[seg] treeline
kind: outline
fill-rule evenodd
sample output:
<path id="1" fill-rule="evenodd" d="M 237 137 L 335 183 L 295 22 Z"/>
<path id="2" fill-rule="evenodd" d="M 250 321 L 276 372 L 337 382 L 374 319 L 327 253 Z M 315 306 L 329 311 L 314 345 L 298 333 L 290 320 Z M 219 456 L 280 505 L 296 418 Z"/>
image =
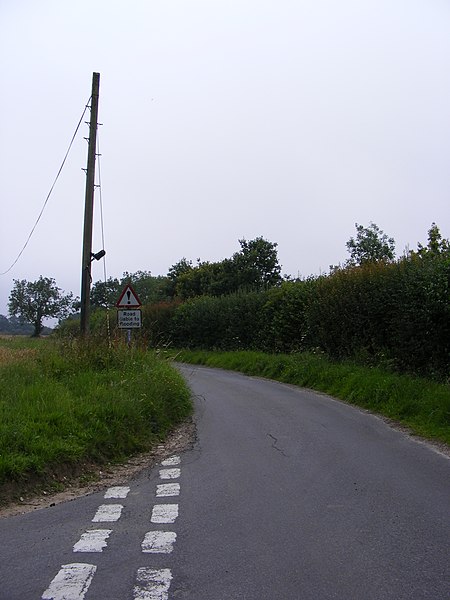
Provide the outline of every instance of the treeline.
<path id="1" fill-rule="evenodd" d="M 229 264 L 222 271 L 218 266 L 181 264 L 168 275 L 172 293 L 156 302 L 146 303 L 143 309 L 143 328 L 139 335 L 151 346 L 172 345 L 176 347 L 229 350 L 246 349 L 288 353 L 303 351 L 322 352 L 336 360 L 349 359 L 371 365 L 382 365 L 394 370 L 448 380 L 450 361 L 450 246 L 434 223 L 428 234 L 428 244 L 396 260 L 393 256 L 393 240 L 372 224 L 367 230 L 357 225 L 358 236 L 347 243 L 351 258 L 344 265 L 333 267 L 328 275 L 292 281 L 281 278 L 276 256 L 276 245 L 261 239 L 253 241 L 271 250 L 270 260 L 255 261 L 257 244 L 241 242 L 241 253 L 245 253 L 249 245 L 256 251 L 254 256 L 247 254 L 247 273 L 253 269 L 256 284 L 241 276 L 240 283 L 226 293 L 214 293 L 212 272 L 219 272 L 223 283 L 226 274 L 233 271 Z M 205 287 L 207 293 L 193 291 L 199 282 Z M 98 327 L 103 328 L 102 321 L 98 321 Z"/>
<path id="2" fill-rule="evenodd" d="M 28 336 L 33 334 L 34 330 L 33 325 L 26 323 L 21 322 L 18 318 L 13 316 L 9 318 L 5 316 L 0 314 L 0 334 L 9 335 L 19 335 Z M 49 334 L 53 331 L 49 328 L 44 328 L 42 332 L 43 336 Z"/>
<path id="3" fill-rule="evenodd" d="M 258 293 L 237 294 L 221 297 L 199 297 L 182 304 L 175 309 L 168 304 L 165 315 L 159 306 L 159 315 L 149 306 L 147 323 L 149 336 L 154 339 L 156 331 L 160 340 L 169 339 L 176 347 L 229 350 L 249 349 L 275 352 L 320 351 L 335 359 L 355 359 L 366 364 L 381 365 L 400 371 L 442 378 L 448 377 L 450 364 L 450 309 L 449 298 L 450 258 L 414 256 L 391 264 L 370 264 L 342 269 L 329 276 L 314 278 L 299 282 L 285 282 L 280 287 Z"/>
<path id="4" fill-rule="evenodd" d="M 283 280 L 277 254 L 277 244 L 259 237 L 249 241 L 243 239 L 239 240 L 241 249 L 231 257 L 217 262 L 202 261 L 198 259 L 195 265 L 184 257 L 171 267 L 166 276 L 152 276 L 150 271 L 125 272 L 121 278 L 112 278 L 94 283 L 91 290 L 90 299 L 92 307 L 114 307 L 121 291 L 130 283 L 144 305 L 163 301 L 180 300 L 206 295 L 218 296 L 225 295 L 242 290 L 260 290 L 279 285 Z"/>

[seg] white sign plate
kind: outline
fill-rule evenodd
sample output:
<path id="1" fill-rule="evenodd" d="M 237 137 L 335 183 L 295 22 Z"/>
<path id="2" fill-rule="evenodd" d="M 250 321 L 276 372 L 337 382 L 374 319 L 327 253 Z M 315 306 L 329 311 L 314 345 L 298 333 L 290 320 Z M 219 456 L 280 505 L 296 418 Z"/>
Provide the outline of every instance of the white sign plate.
<path id="1" fill-rule="evenodd" d="M 122 329 L 126 329 L 141 328 L 141 310 L 118 310 L 118 327 Z"/>

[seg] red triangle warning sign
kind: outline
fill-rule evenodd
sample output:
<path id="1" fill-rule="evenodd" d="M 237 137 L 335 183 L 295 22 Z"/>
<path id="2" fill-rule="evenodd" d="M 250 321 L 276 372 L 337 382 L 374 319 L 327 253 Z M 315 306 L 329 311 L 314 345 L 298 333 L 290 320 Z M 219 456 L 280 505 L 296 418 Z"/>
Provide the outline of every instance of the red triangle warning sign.
<path id="1" fill-rule="evenodd" d="M 116 307 L 121 308 L 139 308 L 142 304 L 137 294 L 133 289 L 131 285 L 127 285 L 123 291 L 117 303 L 116 302 Z"/>

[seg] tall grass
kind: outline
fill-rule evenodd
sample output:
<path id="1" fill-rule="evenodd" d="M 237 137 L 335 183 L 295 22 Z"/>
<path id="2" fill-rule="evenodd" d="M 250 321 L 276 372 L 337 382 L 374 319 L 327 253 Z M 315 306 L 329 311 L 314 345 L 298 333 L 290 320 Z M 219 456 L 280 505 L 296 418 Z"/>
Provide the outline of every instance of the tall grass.
<path id="1" fill-rule="evenodd" d="M 450 444 L 450 386 L 422 378 L 388 372 L 379 368 L 370 368 L 348 362 L 334 362 L 320 354 L 308 353 L 288 354 L 270 354 L 249 351 L 231 352 L 217 352 L 183 350 L 176 355 L 178 360 L 190 363 L 235 370 L 251 375 L 261 376 L 320 391 L 390 418 L 409 427 L 416 434 Z"/>
<path id="2" fill-rule="evenodd" d="M 135 453 L 149 449 L 166 435 L 168 431 L 190 414 L 192 409 L 189 390 L 180 375 L 166 362 L 143 350 L 75 342 L 65 344 L 42 340 L 32 346 L 27 342 L 0 340 L 0 491 L 2 485 L 12 481 L 25 483 L 38 478 L 45 480 L 65 471 L 69 473 L 76 472 L 82 463 L 99 463 L 119 461 Z"/>

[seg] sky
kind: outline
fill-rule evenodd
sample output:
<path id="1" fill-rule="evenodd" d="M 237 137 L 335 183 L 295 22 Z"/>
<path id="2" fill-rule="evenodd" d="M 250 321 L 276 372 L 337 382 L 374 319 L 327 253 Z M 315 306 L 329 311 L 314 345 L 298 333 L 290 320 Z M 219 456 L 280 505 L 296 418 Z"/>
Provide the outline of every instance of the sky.
<path id="1" fill-rule="evenodd" d="M 91 92 L 93 72 L 100 72 L 97 184 L 94 209 L 93 252 L 105 247 L 107 260 L 92 263 L 92 281 L 115 277 L 142 269 L 163 276 L 179 259 L 219 261 L 240 250 L 238 239 L 262 237 L 277 244 L 282 273 L 303 277 L 320 274 L 349 257 L 345 242 L 356 232 L 355 225 L 373 222 L 396 241 L 397 256 L 426 242 L 428 229 L 436 221 L 444 237 L 450 237 L 450 0 L 161 0 L 39 0 L 0 0 L 0 195 L 0 274 L 0 303 L 0 314 L 7 314 L 7 301 L 15 280 L 53 277 L 60 288 L 79 297 L 85 190 L 89 109 L 32 237 L 16 264 L 9 269 L 22 249 L 45 202 Z"/>

